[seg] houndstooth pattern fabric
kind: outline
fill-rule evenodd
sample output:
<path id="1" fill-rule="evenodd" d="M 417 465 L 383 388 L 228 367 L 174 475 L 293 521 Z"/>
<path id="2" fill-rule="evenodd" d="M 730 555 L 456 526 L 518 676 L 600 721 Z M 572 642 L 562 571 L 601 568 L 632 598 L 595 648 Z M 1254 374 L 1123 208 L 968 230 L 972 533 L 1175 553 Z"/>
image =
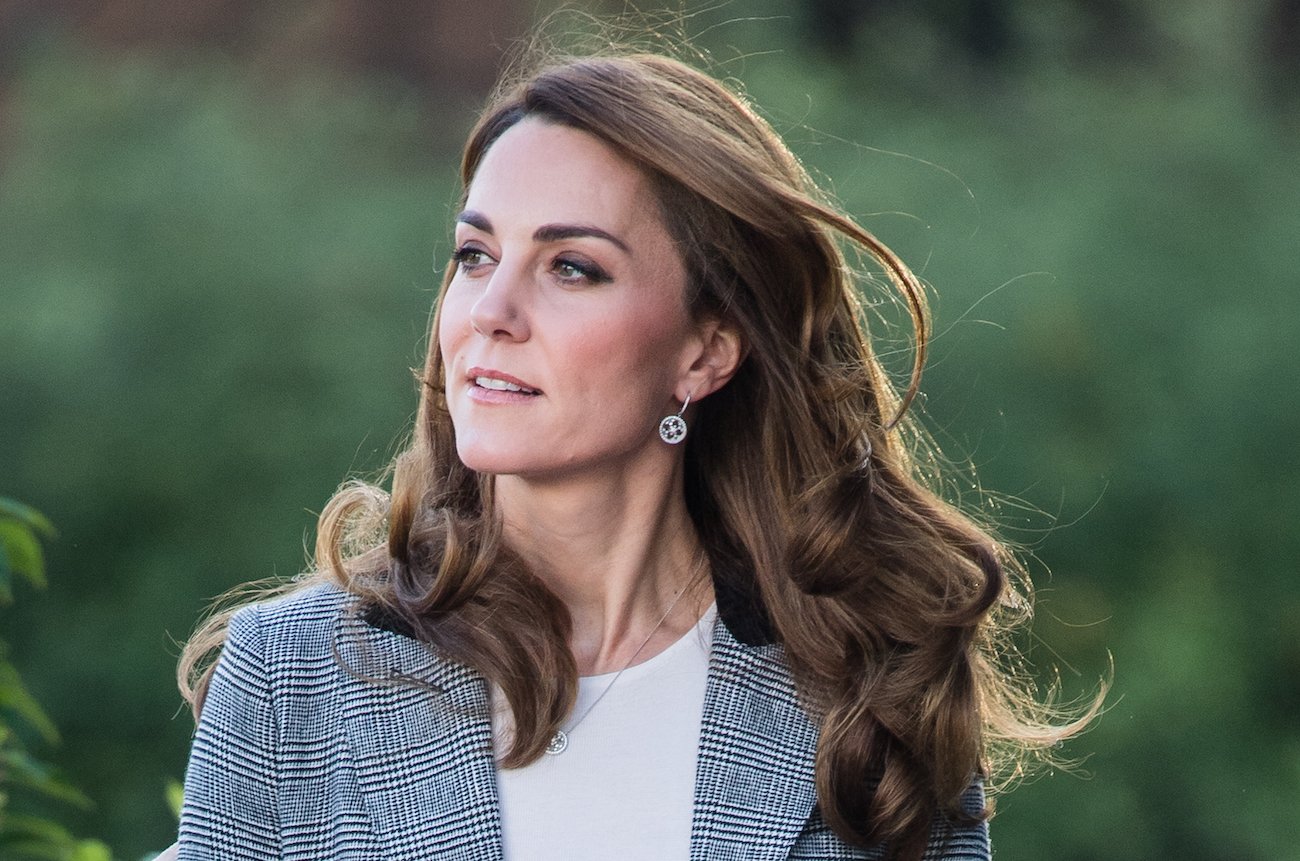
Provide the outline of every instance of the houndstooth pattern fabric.
<path id="1" fill-rule="evenodd" d="M 503 861 L 486 683 L 476 672 L 439 658 L 414 639 L 371 626 L 349 611 L 350 596 L 321 585 L 279 601 L 245 608 L 235 616 L 197 728 L 186 778 L 179 846 L 179 859 L 227 859 L 447 859 L 451 861 Z M 800 707 L 779 646 L 748 646 L 735 640 L 720 619 L 715 628 L 699 750 L 690 861 L 740 861 L 883 858 L 882 852 L 848 847 L 827 828 L 816 808 L 812 769 L 818 731 Z M 988 826 L 937 827 L 926 861 L 989 861 Z M 977 784 L 965 796 L 969 810 L 980 810 L 983 794 Z"/>

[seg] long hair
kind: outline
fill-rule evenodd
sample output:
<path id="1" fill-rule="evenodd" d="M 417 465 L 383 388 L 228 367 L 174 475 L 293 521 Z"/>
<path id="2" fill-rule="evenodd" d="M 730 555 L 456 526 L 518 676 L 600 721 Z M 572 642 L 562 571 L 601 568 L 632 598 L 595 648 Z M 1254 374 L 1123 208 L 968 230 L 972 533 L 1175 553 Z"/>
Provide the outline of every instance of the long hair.
<path id="1" fill-rule="evenodd" d="M 960 817 L 961 793 L 977 776 L 991 782 L 1077 730 L 1093 715 L 1058 725 L 1051 703 L 1039 701 L 1015 659 L 1009 634 L 1029 619 L 1028 587 L 1012 554 L 982 526 L 943 499 L 933 482 L 932 455 L 907 408 L 917 390 L 930 330 L 924 290 L 917 278 L 887 247 L 830 201 L 766 121 L 737 92 L 681 62 L 651 53 L 554 60 L 501 87 L 467 140 L 460 175 L 467 190 L 485 153 L 506 129 L 528 116 L 593 134 L 645 173 L 654 186 L 663 220 L 684 258 L 692 313 L 726 319 L 743 335 L 746 355 L 732 381 L 699 404 L 685 454 L 686 503 L 709 558 L 718 591 L 746 597 L 741 603 L 782 644 L 805 707 L 821 727 L 815 777 L 823 817 L 845 841 L 863 846 L 886 842 L 892 858 L 919 859 L 937 816 Z M 342 488 L 320 516 L 314 580 L 331 579 L 393 617 L 448 658 L 475 668 L 501 689 L 514 715 L 515 737 L 501 764 L 514 768 L 536 760 L 573 705 L 577 685 L 567 609 L 502 541 L 488 479 L 460 462 L 443 393 L 443 369 L 436 337 L 429 346 L 413 440 L 392 466 L 391 493 L 358 482 Z M 914 367 L 901 394 L 872 350 L 861 292 L 885 286 L 900 296 L 914 323 Z M 215 615 L 190 643 L 182 659 L 182 688 L 198 710 L 229 614 Z"/>

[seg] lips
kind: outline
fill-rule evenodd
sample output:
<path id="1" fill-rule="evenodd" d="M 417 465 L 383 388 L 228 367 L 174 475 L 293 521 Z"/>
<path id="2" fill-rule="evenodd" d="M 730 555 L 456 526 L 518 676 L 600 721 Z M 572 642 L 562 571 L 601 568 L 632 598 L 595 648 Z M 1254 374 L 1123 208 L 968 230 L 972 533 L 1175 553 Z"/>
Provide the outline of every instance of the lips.
<path id="1" fill-rule="evenodd" d="M 480 389 L 493 392 L 506 392 L 534 396 L 542 394 L 541 390 L 524 381 L 503 372 L 475 367 L 470 369 L 467 374 L 467 381 L 472 385 Z"/>

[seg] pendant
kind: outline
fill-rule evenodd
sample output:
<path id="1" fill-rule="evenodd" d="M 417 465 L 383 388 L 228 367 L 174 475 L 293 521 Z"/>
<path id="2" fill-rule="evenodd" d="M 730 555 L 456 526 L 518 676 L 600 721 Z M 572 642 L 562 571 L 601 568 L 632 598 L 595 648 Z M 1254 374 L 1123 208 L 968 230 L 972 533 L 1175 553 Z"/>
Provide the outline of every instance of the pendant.
<path id="1" fill-rule="evenodd" d="M 562 730 L 557 730 L 546 747 L 545 753 L 549 755 L 557 755 L 565 751 L 568 745 L 568 738 L 566 733 Z"/>

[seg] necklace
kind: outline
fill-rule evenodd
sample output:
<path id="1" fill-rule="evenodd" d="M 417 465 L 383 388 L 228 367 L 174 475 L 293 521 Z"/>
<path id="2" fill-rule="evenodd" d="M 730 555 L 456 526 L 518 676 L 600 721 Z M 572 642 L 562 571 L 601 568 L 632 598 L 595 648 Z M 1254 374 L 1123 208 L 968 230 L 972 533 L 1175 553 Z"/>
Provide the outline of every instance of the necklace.
<path id="1" fill-rule="evenodd" d="M 694 577 L 679 591 L 658 621 L 625 664 L 617 672 L 596 698 L 569 727 L 567 731 L 563 729 L 556 729 L 545 750 L 547 755 L 559 755 L 567 749 L 569 742 L 569 736 L 578 726 L 595 708 L 618 681 L 621 676 L 633 663 L 667 619 L 682 597 L 696 581 Z"/>

